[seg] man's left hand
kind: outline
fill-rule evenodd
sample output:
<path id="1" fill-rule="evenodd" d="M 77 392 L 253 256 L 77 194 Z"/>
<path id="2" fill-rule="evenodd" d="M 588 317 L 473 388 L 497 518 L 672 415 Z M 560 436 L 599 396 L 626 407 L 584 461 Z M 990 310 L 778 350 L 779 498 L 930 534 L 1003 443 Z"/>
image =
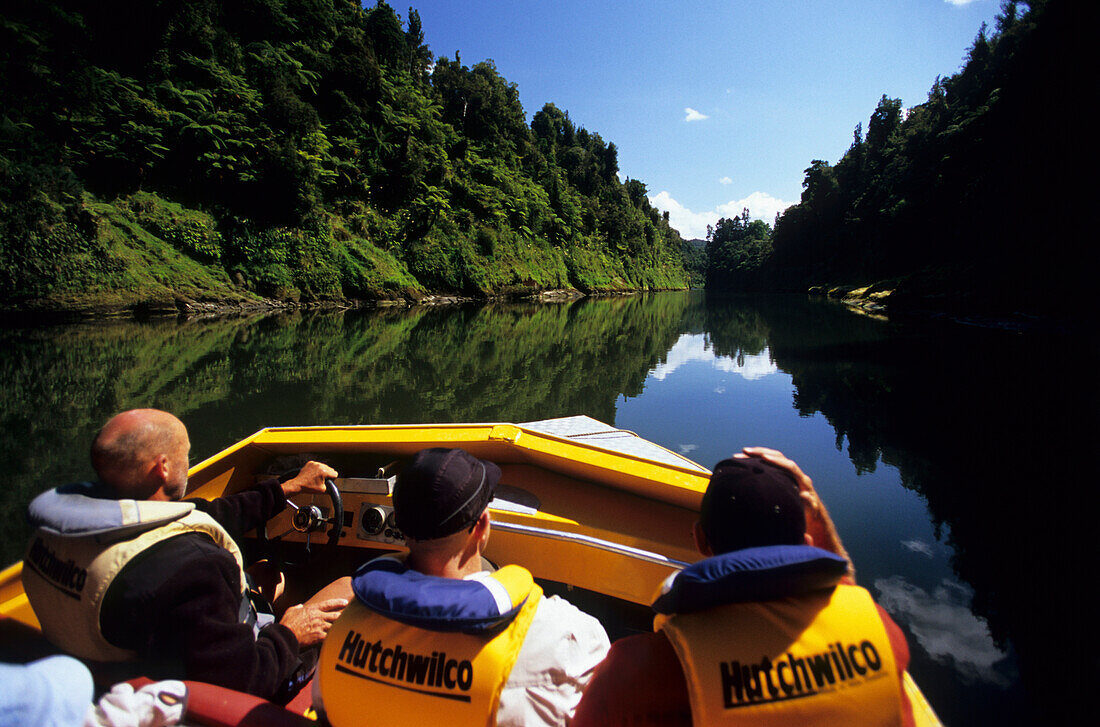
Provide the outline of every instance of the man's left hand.
<path id="1" fill-rule="evenodd" d="M 339 476 L 336 470 L 322 462 L 308 461 L 295 477 L 285 482 L 281 486 L 285 497 L 289 499 L 303 491 L 322 493 L 325 491 L 325 480 Z"/>

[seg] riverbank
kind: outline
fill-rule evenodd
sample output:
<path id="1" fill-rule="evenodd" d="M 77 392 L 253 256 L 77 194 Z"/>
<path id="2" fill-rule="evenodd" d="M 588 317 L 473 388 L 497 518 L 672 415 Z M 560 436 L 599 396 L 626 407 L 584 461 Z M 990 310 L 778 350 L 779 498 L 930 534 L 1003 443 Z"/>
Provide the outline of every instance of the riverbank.
<path id="1" fill-rule="evenodd" d="M 499 233 L 490 240 L 474 229 L 454 241 L 432 228 L 413 239 L 376 219 L 374 224 L 323 214 L 307 228 L 254 229 L 247 221 L 227 220 L 144 191 L 105 201 L 84 192 L 79 213 L 38 234 L 0 241 L 0 318 L 79 319 L 227 315 L 268 310 L 426 304 L 484 300 L 549 299 L 652 290 L 686 289 L 689 279 L 678 253 L 655 246 L 610 250 L 597 240 L 580 237 L 554 242 L 547 237 Z"/>
<path id="2" fill-rule="evenodd" d="M 963 325 L 1020 332 L 1072 333 L 1086 330 L 1088 313 L 1085 306 L 1073 302 L 1070 290 L 1062 299 L 1054 301 L 1033 294 L 1024 287 L 1010 281 L 994 280 L 970 265 L 951 268 L 927 269 L 911 275 L 861 284 L 818 285 L 810 287 L 807 292 L 812 296 L 826 297 L 842 303 L 861 315 L 879 318 L 933 319 L 949 321 Z"/>
<path id="3" fill-rule="evenodd" d="M 634 290 L 587 293 L 570 288 L 532 291 L 511 291 L 505 294 L 482 296 L 466 296 L 438 294 L 395 296 L 391 298 L 355 299 L 340 298 L 313 300 L 278 299 L 245 294 L 219 297 L 213 296 L 195 299 L 184 296 L 170 298 L 130 299 L 115 295 L 96 300 L 88 299 L 49 299 L 37 300 L 18 308 L 0 308 L 0 325 L 27 325 L 63 323 L 96 320 L 138 320 L 172 318 L 191 319 L 230 317 L 287 310 L 343 310 L 371 308 L 454 305 L 479 302 L 528 300 L 544 302 L 567 301 L 591 296 L 626 295 L 641 292 Z"/>

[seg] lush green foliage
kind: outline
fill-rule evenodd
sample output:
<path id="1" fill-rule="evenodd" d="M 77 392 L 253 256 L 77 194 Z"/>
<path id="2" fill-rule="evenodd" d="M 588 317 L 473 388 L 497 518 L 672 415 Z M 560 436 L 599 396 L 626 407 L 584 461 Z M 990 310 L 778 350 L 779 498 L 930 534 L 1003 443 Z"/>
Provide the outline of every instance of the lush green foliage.
<path id="1" fill-rule="evenodd" d="M 683 241 L 682 252 L 685 268 L 688 272 L 690 287 L 695 288 L 704 288 L 707 262 L 706 240 L 693 239 Z"/>
<path id="2" fill-rule="evenodd" d="M 1073 74 L 1082 66 L 1069 55 L 1082 45 L 1082 5 L 1055 0 L 1005 1 L 992 33 L 983 26 L 958 73 L 935 81 L 925 103 L 903 110 L 900 100 L 883 95 L 865 129 L 857 125 L 850 148 L 836 164 L 814 159 L 805 171 L 801 201 L 777 218 L 772 239 L 773 252 L 764 265 L 757 265 L 761 250 L 736 247 L 710 263 L 708 285 L 737 288 L 752 283 L 739 274 L 759 269 L 758 284 L 801 291 L 812 285 L 864 284 L 893 278 L 894 301 L 934 295 L 950 305 L 997 310 L 1074 310 L 1082 307 L 1087 286 L 1077 241 L 1066 223 L 1080 214 L 1079 202 L 1065 184 L 1075 169 L 1085 178 L 1084 160 L 1070 122 L 1076 117 Z"/>
<path id="3" fill-rule="evenodd" d="M 47 0 L 6 6 L 0 17 L 0 281 L 9 303 L 93 284 L 119 291 L 129 265 L 113 242 L 99 235 L 104 218 L 141 212 L 144 233 L 248 293 L 294 298 L 375 297 L 429 290 L 482 294 L 571 286 L 586 290 L 685 287 L 679 236 L 649 204 L 640 181 L 619 182 L 616 149 L 549 104 L 527 125 L 516 87 L 501 77 L 490 60 L 467 67 L 458 59 L 432 58 L 415 9 L 404 22 L 385 1 L 365 10 L 352 0 L 155 0 L 138 4 L 120 1 Z M 169 283 L 165 289 L 141 288 L 143 295 L 180 293 Z"/>
<path id="4" fill-rule="evenodd" d="M 722 217 L 714 227 L 708 226 L 706 254 L 706 283 L 708 288 L 735 290 L 757 290 L 762 284 L 762 272 L 771 255 L 771 228 L 760 220 L 752 221 L 748 209 L 744 209 L 741 216 L 728 219 Z"/>

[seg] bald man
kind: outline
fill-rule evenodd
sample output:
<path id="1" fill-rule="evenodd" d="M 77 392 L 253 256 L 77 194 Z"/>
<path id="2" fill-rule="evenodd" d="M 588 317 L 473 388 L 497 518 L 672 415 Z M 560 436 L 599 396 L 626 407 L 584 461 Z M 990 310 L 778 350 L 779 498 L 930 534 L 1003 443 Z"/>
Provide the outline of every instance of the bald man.
<path id="1" fill-rule="evenodd" d="M 301 658 L 301 650 L 319 643 L 348 601 L 342 598 L 319 598 L 288 608 L 279 622 L 252 609 L 243 560 L 234 539 L 284 510 L 287 499 L 301 492 L 324 492 L 324 480 L 338 474 L 323 463 L 309 462 L 288 482 L 266 481 L 247 491 L 211 500 L 185 500 L 190 443 L 185 425 L 170 413 L 153 409 L 135 409 L 118 414 L 104 425 L 91 446 L 91 460 L 100 481 L 76 483 L 45 492 L 31 503 L 27 516 L 35 530 L 24 563 L 24 586 L 48 638 L 64 650 L 93 662 L 123 662 L 134 675 L 204 681 L 281 702 L 289 700 L 308 679 L 313 660 Z"/>

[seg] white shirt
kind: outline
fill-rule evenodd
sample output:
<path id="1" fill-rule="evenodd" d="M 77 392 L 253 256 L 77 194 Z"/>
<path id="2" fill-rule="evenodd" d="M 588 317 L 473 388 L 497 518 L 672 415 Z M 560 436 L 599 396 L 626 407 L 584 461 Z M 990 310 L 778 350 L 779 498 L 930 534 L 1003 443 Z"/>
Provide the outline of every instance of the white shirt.
<path id="1" fill-rule="evenodd" d="M 514 667 L 502 692 L 497 713 L 497 725 L 509 727 L 525 725 L 564 725 L 572 716 L 596 666 L 604 659 L 610 646 L 608 636 L 599 621 L 557 596 L 541 598 Z"/>

